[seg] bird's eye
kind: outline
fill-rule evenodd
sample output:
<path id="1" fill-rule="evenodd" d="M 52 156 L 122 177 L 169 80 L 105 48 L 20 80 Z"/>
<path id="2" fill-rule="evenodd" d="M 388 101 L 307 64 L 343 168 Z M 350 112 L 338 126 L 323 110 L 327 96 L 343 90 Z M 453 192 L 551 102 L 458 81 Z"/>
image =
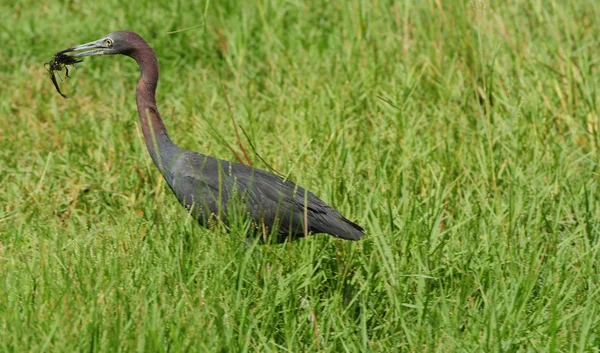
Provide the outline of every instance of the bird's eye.
<path id="1" fill-rule="evenodd" d="M 105 41 L 105 43 L 108 47 L 112 47 L 113 43 L 113 40 L 109 38 L 108 37 Z"/>

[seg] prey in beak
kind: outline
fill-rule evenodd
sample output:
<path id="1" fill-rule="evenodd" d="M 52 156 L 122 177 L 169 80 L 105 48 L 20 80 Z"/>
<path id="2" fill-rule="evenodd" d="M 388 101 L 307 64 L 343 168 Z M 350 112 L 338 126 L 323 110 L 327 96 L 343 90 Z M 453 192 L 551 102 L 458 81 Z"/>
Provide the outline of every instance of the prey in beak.
<path id="1" fill-rule="evenodd" d="M 57 52 L 53 57 L 51 61 L 45 63 L 44 65 L 49 74 L 52 81 L 57 91 L 62 97 L 67 98 L 61 91 L 56 78 L 57 77 L 57 73 L 65 69 L 65 78 L 69 78 L 68 72 L 69 74 L 68 66 L 73 65 L 82 61 L 81 57 L 96 55 L 109 54 L 113 43 L 112 39 L 108 38 L 104 38 L 99 40 L 80 45 Z"/>
<path id="2" fill-rule="evenodd" d="M 63 98 L 67 98 L 67 96 L 61 92 L 61 91 L 56 78 L 57 74 L 55 73 L 62 71 L 63 67 L 66 71 L 65 78 L 69 78 L 69 74 L 68 65 L 73 65 L 77 63 L 82 61 L 82 59 L 78 59 L 59 52 L 60 53 L 56 53 L 51 61 L 45 63 L 44 65 L 49 74 L 52 81 L 57 91 Z"/>

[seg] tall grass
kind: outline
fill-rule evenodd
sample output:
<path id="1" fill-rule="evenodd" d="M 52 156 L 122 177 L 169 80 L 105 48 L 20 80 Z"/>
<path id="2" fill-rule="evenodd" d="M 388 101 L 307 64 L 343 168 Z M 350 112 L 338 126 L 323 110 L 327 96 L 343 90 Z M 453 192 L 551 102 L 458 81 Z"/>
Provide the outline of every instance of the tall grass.
<path id="1" fill-rule="evenodd" d="M 0 80 L 0 344 L 0 351 L 248 352 L 541 351 L 595 352 L 600 348 L 600 274 L 599 101 L 598 48 L 600 8 L 596 1 L 297 1 L 235 1 L 85 2 L 77 0 L 51 3 L 24 1 L 0 4 Z M 120 28 L 138 31 L 154 47 L 162 67 L 157 101 L 171 136 L 180 146 L 228 160 L 236 159 L 229 146 L 238 149 L 231 117 L 243 128 L 257 153 L 271 165 L 367 228 L 368 236 L 356 244 L 319 235 L 288 244 L 245 247 L 242 230 L 201 229 L 178 204 L 150 160 L 142 140 L 133 96 L 139 69 L 125 57 L 93 57 L 73 68 L 63 85 L 71 97 L 65 101 L 55 91 L 42 65 L 58 50 L 95 39 Z M 256 167 L 268 168 L 257 156 L 250 154 Z"/>

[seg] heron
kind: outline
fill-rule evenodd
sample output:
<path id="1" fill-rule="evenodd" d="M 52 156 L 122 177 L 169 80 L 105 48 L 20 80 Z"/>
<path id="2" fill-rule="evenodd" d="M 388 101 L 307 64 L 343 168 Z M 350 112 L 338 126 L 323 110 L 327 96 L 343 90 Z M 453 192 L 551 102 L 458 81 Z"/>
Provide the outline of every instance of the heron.
<path id="1" fill-rule="evenodd" d="M 100 39 L 63 50 L 55 54 L 55 58 L 62 58 L 71 62 L 80 61 L 82 57 L 101 55 L 123 55 L 133 58 L 139 66 L 140 76 L 136 90 L 136 101 L 144 142 L 155 165 L 178 200 L 204 228 L 220 223 L 229 226 L 232 220 L 232 209 L 239 211 L 251 222 L 254 235 L 267 235 L 279 243 L 304 237 L 310 234 L 325 233 L 337 238 L 349 240 L 358 240 L 365 234 L 362 227 L 346 218 L 338 211 L 310 192 L 288 180 L 261 169 L 242 164 L 219 159 L 181 148 L 171 141 L 156 104 L 156 91 L 159 78 L 159 68 L 157 56 L 151 46 L 137 33 L 127 30 L 121 30 L 108 34 Z"/>

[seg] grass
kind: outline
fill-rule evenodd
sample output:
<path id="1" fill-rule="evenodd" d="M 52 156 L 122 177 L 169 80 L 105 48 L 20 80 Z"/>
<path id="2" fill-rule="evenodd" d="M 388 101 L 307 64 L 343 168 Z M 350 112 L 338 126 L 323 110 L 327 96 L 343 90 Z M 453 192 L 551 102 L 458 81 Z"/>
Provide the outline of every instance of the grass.
<path id="1" fill-rule="evenodd" d="M 600 142 L 598 52 L 600 5 L 593 1 L 327 1 L 201 1 L 194 4 L 178 1 L 37 2 L 32 0 L 0 3 L 0 80 L 0 318 L 0 351 L 63 352 L 180 352 L 359 352 L 596 352 L 600 350 L 600 190 L 598 169 Z M 151 162 L 141 138 L 134 97 L 138 71 L 134 61 L 123 57 L 94 57 L 76 66 L 64 86 L 71 98 L 65 100 L 56 93 L 42 65 L 58 50 L 96 39 L 116 29 L 135 29 L 156 49 L 162 67 L 157 101 L 171 136 L 180 146 L 233 161 L 230 145 L 239 152 L 230 116 L 244 129 L 260 157 L 365 227 L 369 235 L 356 244 L 319 235 L 297 242 L 243 249 L 244 232 L 200 229 L 176 201 Z M 251 152 L 254 166 L 267 167 Z"/>

